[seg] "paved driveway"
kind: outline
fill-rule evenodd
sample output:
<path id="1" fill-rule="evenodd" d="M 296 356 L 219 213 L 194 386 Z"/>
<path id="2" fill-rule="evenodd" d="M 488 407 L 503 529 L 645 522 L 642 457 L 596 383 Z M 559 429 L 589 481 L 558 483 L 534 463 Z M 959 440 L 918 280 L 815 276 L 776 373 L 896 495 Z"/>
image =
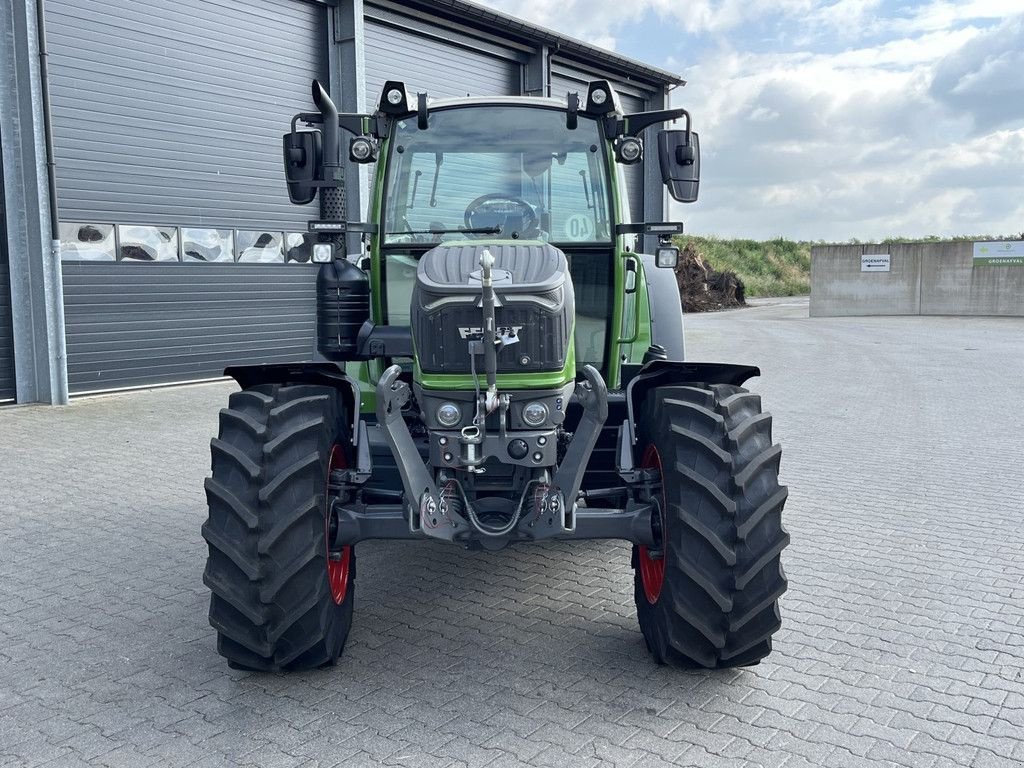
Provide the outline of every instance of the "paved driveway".
<path id="1" fill-rule="evenodd" d="M 677 672 L 652 665 L 635 624 L 628 547 L 619 544 L 547 545 L 483 555 L 432 544 L 361 544 L 355 627 L 339 667 L 304 675 L 268 676 L 231 671 L 215 652 L 201 579 L 206 549 L 200 536 L 210 433 L 231 386 L 220 384 L 92 398 L 61 409 L 29 407 L 0 409 L 0 765 L 191 765 L 635 766 L 1020 766 L 1024 752 L 1024 320 L 932 318 L 808 319 L 806 301 L 794 300 L 740 311 L 689 317 L 690 357 L 759 364 L 765 375 L 752 383 L 776 417 L 776 436 L 784 444 L 783 479 L 791 486 L 787 524 L 793 539 L 784 561 L 791 583 L 773 656 L 756 668 L 712 674 Z"/>

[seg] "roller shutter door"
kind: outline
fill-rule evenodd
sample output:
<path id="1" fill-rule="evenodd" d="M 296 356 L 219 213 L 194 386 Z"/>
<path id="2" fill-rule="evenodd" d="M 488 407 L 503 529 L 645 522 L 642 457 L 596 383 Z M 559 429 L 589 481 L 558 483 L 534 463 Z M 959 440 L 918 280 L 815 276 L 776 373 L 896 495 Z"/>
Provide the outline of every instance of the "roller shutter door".
<path id="1" fill-rule="evenodd" d="M 404 81 L 410 94 L 425 92 L 436 98 L 475 96 L 518 95 L 521 87 L 521 66 L 510 51 L 508 57 L 480 49 L 468 40 L 461 41 L 438 28 L 435 35 L 424 34 L 427 30 L 403 28 L 397 19 L 368 18 L 365 27 L 366 95 L 368 109 L 372 110 L 380 95 L 384 82 L 391 79 Z"/>
<path id="2" fill-rule="evenodd" d="M 187 262 L 186 246 L 168 245 L 170 262 L 90 261 L 64 260 L 64 273 L 69 382 L 72 393 L 214 377 L 231 363 L 296 361 L 311 358 L 314 341 L 314 269 L 305 264 L 250 264 L 234 262 L 245 236 L 304 231 L 315 210 L 289 204 L 284 184 L 280 140 L 293 114 L 310 108 L 309 86 L 313 78 L 326 79 L 326 5 L 305 0 L 139 0 L 50 0 L 46 3 L 60 217 L 74 233 L 117 225 L 161 226 L 182 244 L 186 227 L 226 234 L 225 263 Z M 94 258 L 65 247 L 66 258 Z"/>
<path id="3" fill-rule="evenodd" d="M 11 309 L 9 274 L 9 266 L 5 250 L 6 234 L 2 230 L 5 217 L 0 217 L 0 402 L 15 398 L 15 379 Z"/>
<path id="4" fill-rule="evenodd" d="M 219 377 L 226 364 L 291 362 L 310 359 L 315 336 L 315 269 L 305 265 L 134 263 L 68 263 L 64 264 L 65 320 L 69 331 L 67 338 L 69 388 L 75 393 Z"/>
<path id="5" fill-rule="evenodd" d="M 600 74 L 589 75 L 555 59 L 552 63 L 551 95 L 556 98 L 563 98 L 567 92 L 578 92 L 583 99 L 586 95 L 586 85 L 591 80 L 600 79 L 604 76 Z M 627 194 L 632 221 L 644 221 L 644 182 L 642 165 L 624 167 Z M 623 110 L 627 113 L 646 111 L 646 101 L 642 94 L 631 86 L 613 81 L 613 85 L 618 93 Z"/>
<path id="6" fill-rule="evenodd" d="M 323 26 L 327 9 L 315 3 L 298 0 L 185 0 L 181 2 L 104 0 L 50 0 L 46 2 L 59 203 L 62 221 L 214 226 L 304 228 L 309 215 L 303 208 L 291 206 L 285 193 L 280 140 L 293 113 L 310 109 L 309 81 L 326 73 Z"/>
<path id="7" fill-rule="evenodd" d="M 2 158 L 0 158 L 0 402 L 11 400 L 16 396 L 16 385 L 14 363 L 12 313 L 11 302 L 9 260 L 7 249 L 6 213 L 2 167 Z"/>

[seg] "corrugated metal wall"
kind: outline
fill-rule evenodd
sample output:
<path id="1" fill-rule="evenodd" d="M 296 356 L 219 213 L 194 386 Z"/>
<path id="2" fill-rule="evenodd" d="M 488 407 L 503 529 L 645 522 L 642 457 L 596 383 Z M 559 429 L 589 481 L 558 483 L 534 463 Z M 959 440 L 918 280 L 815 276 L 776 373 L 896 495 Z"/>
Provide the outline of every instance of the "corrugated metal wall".
<path id="1" fill-rule="evenodd" d="M 266 231 L 304 231 L 315 210 L 290 205 L 284 183 L 280 142 L 293 113 L 308 109 L 310 80 L 327 77 L 326 6 L 303 0 L 184 0 L 180 2 L 101 0 L 49 0 L 47 4 L 51 86 L 61 221 L 95 225 L 128 224 Z M 74 393 L 218 376 L 228 363 L 292 361 L 311 358 L 313 348 L 315 269 L 284 262 L 277 265 L 64 261 L 65 311 L 70 391 Z"/>
<path id="2" fill-rule="evenodd" d="M 437 98 L 475 96 L 518 95 L 521 87 L 521 65 L 510 50 L 508 57 L 470 47 L 474 44 L 437 27 L 435 36 L 428 35 L 429 27 L 419 30 L 403 28 L 399 19 L 392 14 L 377 11 L 365 24 L 366 89 L 368 108 L 372 110 L 377 102 L 385 81 L 391 79 L 404 80 L 411 95 L 424 91 Z"/>
<path id="3" fill-rule="evenodd" d="M 0 401 L 14 399 L 16 391 L 14 360 L 13 328 L 12 324 L 9 261 L 7 250 L 6 209 L 2 169 L 2 158 L 0 158 Z"/>
<path id="4" fill-rule="evenodd" d="M 566 62 L 553 58 L 551 65 L 551 96 L 562 99 L 567 92 L 578 92 L 581 98 L 586 98 L 586 86 L 589 81 L 602 78 L 601 74 L 588 74 Z M 627 192 L 632 221 L 644 221 L 644 181 L 642 165 L 624 166 Z M 619 96 L 623 110 L 627 113 L 634 113 L 647 110 L 646 99 L 642 91 L 633 86 L 612 80 Z M 649 143 L 645 148 L 645 155 L 650 151 L 657 152 L 657 147 Z"/>
<path id="5" fill-rule="evenodd" d="M 310 359 L 315 331 L 315 268 L 307 265 L 124 263 L 65 263 L 64 275 L 69 387 L 75 393 L 220 376 L 226 364 L 289 362 Z"/>
<path id="6" fill-rule="evenodd" d="M 2 251 L 2 243 L 6 243 L 6 237 L 0 234 L 0 401 L 11 399 L 15 397 L 15 378 L 10 294 L 9 275 L 9 269 L 6 256 Z"/>
<path id="7" fill-rule="evenodd" d="M 306 210 L 290 205 L 284 189 L 280 142 L 292 114 L 309 108 L 310 80 L 326 76 L 325 7 L 300 0 L 181 0 L 175 3 L 158 0 L 50 0 L 46 3 L 54 132 L 57 149 L 58 198 L 63 221 L 255 228 L 305 228 Z"/>

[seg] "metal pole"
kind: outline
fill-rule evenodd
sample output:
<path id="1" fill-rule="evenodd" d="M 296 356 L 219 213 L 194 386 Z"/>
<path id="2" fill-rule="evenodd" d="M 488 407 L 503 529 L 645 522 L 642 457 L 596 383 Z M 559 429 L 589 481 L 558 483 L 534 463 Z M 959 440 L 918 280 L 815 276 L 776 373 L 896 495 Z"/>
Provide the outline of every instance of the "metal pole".
<path id="1" fill-rule="evenodd" d="M 56 185 L 56 165 L 53 141 L 52 118 L 48 76 L 48 54 L 46 36 L 44 0 L 35 0 L 41 95 L 49 205 L 50 231 L 49 268 L 44 270 L 45 279 L 44 290 L 47 313 L 47 331 L 50 341 L 50 402 L 55 405 L 66 405 L 69 400 L 66 357 L 66 346 L 58 201 Z"/>
<path id="2" fill-rule="evenodd" d="M 53 145 L 51 106 L 48 77 L 48 54 L 46 38 L 44 4 L 44 0 L 36 0 L 37 31 L 38 37 L 38 52 L 40 72 L 40 84 L 42 92 L 43 127 L 44 131 L 48 189 L 50 204 L 51 239 L 59 242 L 59 221 L 56 191 L 56 166 Z"/>

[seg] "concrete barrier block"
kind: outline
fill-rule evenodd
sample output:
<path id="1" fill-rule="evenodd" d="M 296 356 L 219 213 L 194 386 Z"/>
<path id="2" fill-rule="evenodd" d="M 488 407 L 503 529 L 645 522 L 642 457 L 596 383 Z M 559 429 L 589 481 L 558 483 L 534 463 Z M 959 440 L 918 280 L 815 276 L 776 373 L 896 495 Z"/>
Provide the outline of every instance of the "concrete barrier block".
<path id="1" fill-rule="evenodd" d="M 1018 265 L 992 266 L 974 264 L 972 241 L 931 244 L 922 262 L 921 313 L 927 315 L 1017 316 L 1024 316 L 1024 267 Z"/>
<path id="2" fill-rule="evenodd" d="M 813 246 L 811 257 L 811 283 L 810 316 L 916 315 L 920 313 L 921 248 L 903 246 L 896 248 L 884 245 Z M 890 253 L 890 272 L 861 272 L 861 255 Z"/>

